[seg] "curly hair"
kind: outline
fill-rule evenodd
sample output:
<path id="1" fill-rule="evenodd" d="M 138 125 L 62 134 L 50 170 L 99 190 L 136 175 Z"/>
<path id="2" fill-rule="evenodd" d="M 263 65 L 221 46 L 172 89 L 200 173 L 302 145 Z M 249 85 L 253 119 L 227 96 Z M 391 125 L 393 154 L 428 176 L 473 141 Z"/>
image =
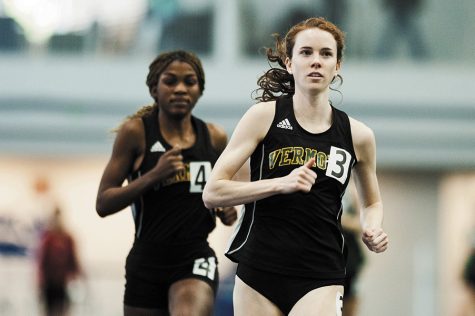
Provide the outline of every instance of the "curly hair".
<path id="1" fill-rule="evenodd" d="M 255 91 L 257 94 L 256 100 L 261 101 L 268 101 L 277 99 L 281 94 L 286 95 L 293 95 L 295 91 L 295 84 L 293 76 L 287 72 L 285 62 L 286 58 L 292 58 L 292 51 L 295 44 L 296 37 L 299 32 L 311 28 L 318 28 L 332 34 L 336 41 L 337 45 L 337 62 L 340 63 L 342 61 L 345 42 L 345 37 L 343 32 L 335 25 L 322 17 L 314 17 L 303 21 L 293 26 L 282 39 L 281 35 L 274 32 L 273 36 L 275 41 L 275 48 L 266 48 L 266 55 L 271 68 L 264 73 L 257 81 L 259 87 Z M 271 65 L 277 63 L 279 67 L 274 67 Z M 341 76 L 337 75 L 341 82 L 343 81 Z"/>

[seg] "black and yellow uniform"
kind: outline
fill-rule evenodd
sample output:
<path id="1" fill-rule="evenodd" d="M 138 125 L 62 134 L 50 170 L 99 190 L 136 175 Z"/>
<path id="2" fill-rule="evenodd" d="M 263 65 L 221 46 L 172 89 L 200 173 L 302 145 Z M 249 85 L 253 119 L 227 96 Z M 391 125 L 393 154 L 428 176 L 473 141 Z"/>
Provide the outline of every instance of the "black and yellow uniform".
<path id="1" fill-rule="evenodd" d="M 238 266 L 238 275 L 246 283 L 274 302 L 283 312 L 288 313 L 293 305 L 310 290 L 324 285 L 343 284 L 345 273 L 344 237 L 341 232 L 342 197 L 349 181 L 352 167 L 356 164 L 349 119 L 346 114 L 332 106 L 332 125 L 327 131 L 316 134 L 304 130 L 296 120 L 291 97 L 280 97 L 276 102 L 276 110 L 272 124 L 267 134 L 251 156 L 251 181 L 287 176 L 294 169 L 299 167 L 313 157 L 317 158 L 313 169 L 317 174 L 316 181 L 309 193 L 298 192 L 290 194 L 279 194 L 245 205 L 245 212 L 241 219 L 226 255 L 232 260 L 245 267 L 240 271 L 248 271 L 241 274 Z M 276 275 L 274 284 L 268 280 L 254 283 L 252 275 L 258 275 L 251 270 L 257 270 L 267 274 Z M 282 288 L 282 281 L 289 277 L 289 283 L 305 281 L 301 291 L 295 290 L 293 286 L 289 287 L 289 292 Z M 314 280 L 314 286 L 307 284 L 309 280 Z"/>
<path id="2" fill-rule="evenodd" d="M 343 226 L 342 228 L 342 232 L 345 239 L 345 245 L 347 250 L 346 265 L 346 277 L 344 289 L 345 300 L 357 295 L 356 291 L 357 289 L 356 285 L 364 264 L 365 262 L 365 257 L 360 241 L 361 233 L 359 232 Z M 354 201 L 351 201 L 349 197 L 345 196 L 343 199 L 344 211 L 349 216 L 358 217 L 358 212 Z"/>
<path id="3" fill-rule="evenodd" d="M 189 278 L 199 278 L 210 284 L 216 292 L 218 279 L 217 262 L 215 254 L 207 242 L 208 235 L 215 227 L 215 214 L 206 208 L 202 200 L 202 192 L 212 167 L 217 160 L 218 152 L 213 148 L 207 126 L 202 120 L 192 116 L 192 122 L 196 137 L 196 142 L 192 147 L 182 150 L 183 161 L 185 165 L 185 170 L 166 179 L 147 192 L 138 200 L 133 203 L 132 208 L 135 224 L 135 240 L 126 262 L 126 282 L 124 300 L 125 305 L 147 308 L 167 308 L 169 286 L 180 279 Z M 161 136 L 158 120 L 158 108 L 142 118 L 145 130 L 146 148 L 144 159 L 138 171 L 130 175 L 129 180 L 139 177 L 154 167 L 162 154 L 173 147 Z"/>
<path id="4" fill-rule="evenodd" d="M 463 274 L 463 278 L 467 286 L 471 288 L 471 289 L 475 291 L 475 244 L 466 260 L 466 261 Z"/>

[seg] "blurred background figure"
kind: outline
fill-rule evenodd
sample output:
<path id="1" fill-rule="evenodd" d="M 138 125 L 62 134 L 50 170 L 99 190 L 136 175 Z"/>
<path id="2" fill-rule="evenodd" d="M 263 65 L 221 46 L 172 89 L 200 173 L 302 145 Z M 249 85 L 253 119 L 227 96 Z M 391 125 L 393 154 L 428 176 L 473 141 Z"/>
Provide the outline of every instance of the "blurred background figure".
<path id="1" fill-rule="evenodd" d="M 68 291 L 68 286 L 70 282 L 81 275 L 81 271 L 76 250 L 75 240 L 63 223 L 62 213 L 60 209 L 56 208 L 45 231 L 42 236 L 38 251 L 38 281 L 40 298 L 45 316 L 58 316 L 67 315 L 70 307 L 70 299 Z"/>
<path id="2" fill-rule="evenodd" d="M 50 181 L 45 175 L 38 175 L 32 178 L 32 196 L 27 207 L 30 214 L 35 235 L 36 243 L 38 242 L 43 232 L 47 227 L 50 220 L 56 210 L 57 201 L 51 191 L 51 186 Z"/>
<path id="3" fill-rule="evenodd" d="M 463 303 L 459 316 L 475 316 L 475 229 L 472 234 L 470 251 L 466 259 L 463 272 L 463 279 L 467 292 L 467 300 Z"/>
<path id="4" fill-rule="evenodd" d="M 143 17 L 138 35 L 138 39 L 134 46 L 135 51 L 141 53 L 145 51 L 153 53 L 162 51 L 179 50 L 189 50 L 201 55 L 209 55 L 212 50 L 214 31 L 213 25 L 214 13 L 212 0 L 148 0 L 146 11 Z"/>
<path id="5" fill-rule="evenodd" d="M 0 209 L 0 278 L 1 282 L 0 293 L 0 315 L 30 314 L 36 312 L 36 300 L 34 288 L 35 263 L 34 259 L 37 252 L 40 238 L 47 224 L 47 220 L 51 215 L 54 208 L 55 200 L 51 192 L 49 179 L 45 175 L 36 174 L 29 179 L 25 194 L 21 195 L 21 200 L 13 200 L 11 204 Z"/>
<path id="6" fill-rule="evenodd" d="M 365 256 L 361 246 L 361 228 L 359 216 L 359 206 L 353 182 L 351 181 L 343 199 L 343 212 L 341 221 L 342 225 L 342 230 L 347 248 L 346 278 L 344 287 L 343 308 L 343 316 L 354 316 L 358 315 L 358 305 L 359 301 L 358 290 L 358 282 L 360 274 L 365 262 Z"/>
<path id="7" fill-rule="evenodd" d="M 154 51 L 166 51 L 179 49 L 190 50 L 198 54 L 210 54 L 212 48 L 213 30 L 213 2 L 209 0 L 196 0 L 192 1 L 188 0 L 151 0 L 150 4 L 153 15 L 157 16 L 161 21 L 162 30 L 159 36 L 157 45 Z"/>
<path id="8" fill-rule="evenodd" d="M 386 25 L 382 27 L 383 32 L 380 36 L 378 47 L 377 55 L 382 58 L 394 57 L 398 53 L 398 49 L 402 42 L 407 44 L 407 48 L 411 56 L 415 59 L 420 59 L 427 58 L 428 54 L 425 42 L 425 37 L 419 24 L 419 11 L 424 4 L 424 0 L 382 0 L 387 15 L 386 20 Z"/>
<path id="9" fill-rule="evenodd" d="M 348 10 L 347 0 L 325 0 L 325 10 L 323 14 L 325 18 L 331 21 L 341 29 L 346 29 L 346 17 Z"/>
<path id="10" fill-rule="evenodd" d="M 273 47 L 273 42 L 272 33 L 285 34 L 289 27 L 307 18 L 315 16 L 322 16 L 326 9 L 326 4 L 321 1 L 309 0 L 299 0 L 289 1 L 277 0 L 272 2 L 262 1 L 243 0 L 239 2 L 239 9 L 242 13 L 245 22 L 242 26 L 244 31 L 242 33 L 244 44 L 244 52 L 250 56 L 258 56 L 263 47 Z M 328 5 L 331 11 L 331 5 Z"/>

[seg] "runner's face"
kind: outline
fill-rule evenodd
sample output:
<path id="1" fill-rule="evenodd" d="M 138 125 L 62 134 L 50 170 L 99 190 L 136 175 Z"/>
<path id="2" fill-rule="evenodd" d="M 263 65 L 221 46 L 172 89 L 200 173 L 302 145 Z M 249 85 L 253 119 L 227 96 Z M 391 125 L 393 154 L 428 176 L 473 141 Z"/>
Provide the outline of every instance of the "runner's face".
<path id="1" fill-rule="evenodd" d="M 198 78 L 195 71 L 191 65 L 185 62 L 179 61 L 174 61 L 163 71 L 159 78 L 158 84 L 152 91 L 152 95 L 156 101 L 160 109 L 160 110 L 174 118 L 181 119 L 190 114 L 196 103 L 201 96 L 201 92 L 199 86 Z"/>
<path id="2" fill-rule="evenodd" d="M 287 69 L 294 77 L 296 89 L 300 89 L 320 91 L 327 90 L 335 75 L 336 77 L 340 66 L 337 60 L 337 44 L 335 39 L 331 33 L 317 28 L 310 28 L 297 33 L 295 43 L 292 52 L 292 59 L 287 58 L 286 63 Z"/>

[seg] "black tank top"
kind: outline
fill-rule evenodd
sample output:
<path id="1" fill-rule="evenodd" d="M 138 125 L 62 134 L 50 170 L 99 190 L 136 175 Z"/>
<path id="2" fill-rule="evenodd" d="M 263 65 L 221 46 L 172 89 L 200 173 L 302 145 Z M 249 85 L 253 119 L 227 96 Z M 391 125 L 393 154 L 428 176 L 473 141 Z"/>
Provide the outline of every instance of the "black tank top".
<path id="1" fill-rule="evenodd" d="M 323 133 L 313 134 L 303 129 L 296 120 L 293 108 L 292 97 L 282 97 L 277 100 L 274 120 L 267 134 L 251 156 L 251 181 L 287 176 L 292 170 L 301 166 L 312 157 L 316 157 L 316 165 L 312 168 L 317 174 L 316 182 L 309 193 L 300 192 L 276 195 L 245 205 L 245 212 L 241 219 L 226 255 L 232 260 L 246 264 L 258 269 L 295 276 L 309 276 L 319 278 L 343 278 L 345 274 L 344 241 L 340 223 L 342 208 L 342 197 L 349 181 L 351 170 L 356 161 L 352 140 L 349 118 L 346 114 L 332 106 L 332 126 Z"/>
<path id="2" fill-rule="evenodd" d="M 133 203 L 132 208 L 135 223 L 136 241 L 150 242 L 162 245 L 187 245 L 195 243 L 201 243 L 207 239 L 208 235 L 215 227 L 215 218 L 213 213 L 205 207 L 201 197 L 203 189 L 212 167 L 217 160 L 218 152 L 213 148 L 206 123 L 192 115 L 192 123 L 196 136 L 196 142 L 192 147 L 182 150 L 183 160 L 185 164 L 185 171 L 174 175 L 158 184 L 147 192 L 138 200 Z M 158 119 L 158 111 L 156 107 L 152 112 L 142 117 L 145 129 L 146 141 L 146 149 L 143 161 L 138 171 L 131 175 L 129 179 L 134 179 L 144 174 L 154 167 L 165 151 L 171 149 L 172 145 L 168 144 L 161 134 Z"/>

